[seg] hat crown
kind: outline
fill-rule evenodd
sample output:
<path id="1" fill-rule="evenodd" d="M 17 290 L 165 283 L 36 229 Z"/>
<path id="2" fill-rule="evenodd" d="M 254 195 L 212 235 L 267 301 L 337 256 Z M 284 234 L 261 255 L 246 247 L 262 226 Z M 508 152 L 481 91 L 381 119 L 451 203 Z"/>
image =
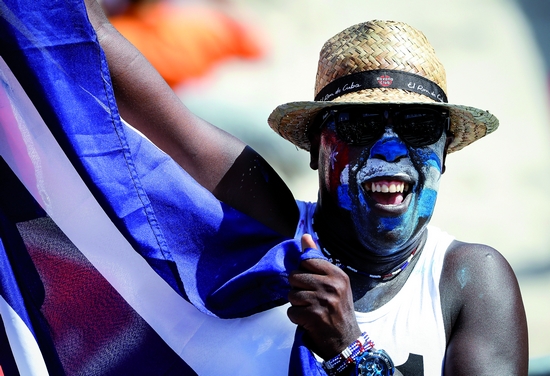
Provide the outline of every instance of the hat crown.
<path id="1" fill-rule="evenodd" d="M 437 84 L 446 93 L 446 74 L 443 66 L 436 56 L 434 50 L 423 33 L 407 24 L 402 22 L 374 20 L 352 26 L 337 34 L 326 42 L 321 50 L 320 55 L 315 87 L 315 97 L 328 84 L 341 77 L 360 72 L 384 69 L 402 71 L 419 75 Z"/>

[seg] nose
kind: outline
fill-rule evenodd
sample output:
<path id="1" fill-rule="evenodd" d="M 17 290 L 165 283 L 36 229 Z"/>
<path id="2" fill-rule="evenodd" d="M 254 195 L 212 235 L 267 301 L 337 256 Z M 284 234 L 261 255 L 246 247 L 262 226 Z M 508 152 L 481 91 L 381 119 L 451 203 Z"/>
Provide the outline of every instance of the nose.
<path id="1" fill-rule="evenodd" d="M 370 158 L 375 158 L 384 160 L 388 162 L 396 162 L 402 158 L 407 157 L 408 153 L 406 145 L 401 141 L 396 133 L 391 129 L 387 128 L 383 136 L 375 143 L 371 149 L 370 154 Z"/>

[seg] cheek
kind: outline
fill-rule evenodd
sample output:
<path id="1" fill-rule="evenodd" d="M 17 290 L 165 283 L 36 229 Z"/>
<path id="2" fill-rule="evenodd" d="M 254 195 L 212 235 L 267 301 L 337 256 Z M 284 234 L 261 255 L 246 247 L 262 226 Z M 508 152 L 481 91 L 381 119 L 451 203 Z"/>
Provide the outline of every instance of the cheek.
<path id="1" fill-rule="evenodd" d="M 439 180 L 439 176 L 441 175 L 442 164 L 442 160 L 440 156 L 435 152 L 431 151 L 420 156 L 419 161 L 420 169 L 422 174 L 426 180 L 425 184 L 431 185 L 429 183 L 433 181 L 433 179 Z"/>
<path id="2" fill-rule="evenodd" d="M 443 157 L 444 137 L 439 142 L 429 147 L 414 150 L 410 153 L 413 164 L 417 166 L 417 170 L 423 175 L 426 180 L 425 184 L 430 182 L 427 181 L 433 181 L 434 177 L 438 181 L 441 174 Z"/>
<path id="3" fill-rule="evenodd" d="M 330 191 L 334 193 L 338 191 L 338 187 L 342 184 L 342 178 L 347 181 L 347 177 L 342 177 L 342 173 L 346 173 L 347 169 L 346 168 L 349 162 L 349 149 L 346 144 L 338 141 L 333 132 L 328 132 L 321 138 L 321 153 L 323 161 L 323 165 L 322 174 L 326 188 Z"/>
<path id="4" fill-rule="evenodd" d="M 442 153 L 438 147 L 437 147 L 423 149 L 413 154 L 412 158 L 415 159 L 419 166 L 421 166 L 419 170 L 422 177 L 422 183 L 419 188 L 418 213 L 419 217 L 429 217 L 432 215 L 436 200 L 439 186 L 439 181 L 441 176 L 442 164 Z"/>

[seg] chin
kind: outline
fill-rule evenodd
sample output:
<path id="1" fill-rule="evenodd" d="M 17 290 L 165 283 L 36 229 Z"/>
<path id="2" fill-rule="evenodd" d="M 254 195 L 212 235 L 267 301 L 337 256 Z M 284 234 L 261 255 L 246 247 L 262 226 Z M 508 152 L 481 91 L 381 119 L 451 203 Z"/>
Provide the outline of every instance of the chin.
<path id="1" fill-rule="evenodd" d="M 360 214 L 352 215 L 354 218 L 354 223 L 361 242 L 365 247 L 380 255 L 389 255 L 409 246 L 416 241 L 426 227 L 431 217 L 419 217 L 416 210 L 411 210 L 403 215 L 395 217 L 381 217 L 373 212 Z"/>

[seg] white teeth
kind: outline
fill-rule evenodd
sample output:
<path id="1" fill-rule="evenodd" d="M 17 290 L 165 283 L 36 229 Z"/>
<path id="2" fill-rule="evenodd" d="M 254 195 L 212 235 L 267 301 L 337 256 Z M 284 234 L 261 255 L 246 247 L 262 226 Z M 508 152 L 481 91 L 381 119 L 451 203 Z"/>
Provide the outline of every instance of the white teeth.
<path id="1" fill-rule="evenodd" d="M 371 190 L 372 192 L 391 193 L 402 193 L 408 191 L 409 187 L 409 184 L 402 182 L 393 182 L 389 183 L 385 182 L 371 182 L 370 186 L 366 186 L 367 190 Z"/>

